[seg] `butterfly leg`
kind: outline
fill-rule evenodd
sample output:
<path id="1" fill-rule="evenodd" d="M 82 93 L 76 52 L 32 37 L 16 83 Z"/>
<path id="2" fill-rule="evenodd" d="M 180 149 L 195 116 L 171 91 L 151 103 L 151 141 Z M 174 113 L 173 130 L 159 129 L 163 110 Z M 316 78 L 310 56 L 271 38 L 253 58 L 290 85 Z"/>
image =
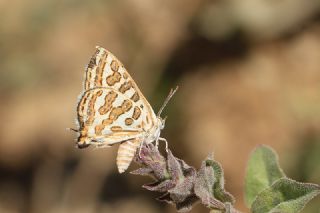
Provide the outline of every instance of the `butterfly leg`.
<path id="1" fill-rule="evenodd" d="M 141 158 L 141 151 L 144 144 L 144 141 L 142 141 L 139 146 L 139 149 L 138 154 L 139 158 Z"/>
<path id="2" fill-rule="evenodd" d="M 158 141 L 159 140 L 164 141 L 166 146 L 166 152 L 168 152 L 168 143 L 166 139 L 164 138 L 159 137 L 159 138 L 156 142 L 156 147 L 158 147 L 158 143 L 157 145 Z"/>

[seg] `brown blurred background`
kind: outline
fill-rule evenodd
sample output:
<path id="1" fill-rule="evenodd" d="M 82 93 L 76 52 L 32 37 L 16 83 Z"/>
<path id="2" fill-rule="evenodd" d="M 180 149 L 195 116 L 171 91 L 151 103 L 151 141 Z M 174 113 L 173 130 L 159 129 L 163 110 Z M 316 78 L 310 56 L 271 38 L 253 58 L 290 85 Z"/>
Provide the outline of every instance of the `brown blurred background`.
<path id="1" fill-rule="evenodd" d="M 75 148 L 75 134 L 64 129 L 75 125 L 77 97 L 81 93 L 84 68 L 97 45 L 103 46 L 115 54 L 125 65 L 157 112 L 170 88 L 179 85 L 180 89 L 168 106 L 164 114 L 170 115 L 162 135 L 167 138 L 175 155 L 198 168 L 202 160 L 212 151 L 225 170 L 226 188 L 237 198 L 236 207 L 247 213 L 243 199 L 245 167 L 248 156 L 257 144 L 269 144 L 279 153 L 281 165 L 288 176 L 299 181 L 320 183 L 320 0 L 218 0 L 214 1 L 198 0 L 158 1 L 136 0 L 111 1 L 59 0 L 1 0 L 0 5 L 0 160 L 0 212 L 16 213 L 21 212 L 25 213 L 114 212 L 176 212 L 173 206 L 155 201 L 157 195 L 142 189 L 141 184 L 151 181 L 147 178 L 136 177 L 127 173 L 118 175 L 115 165 L 116 146 L 109 149 L 91 149 L 79 150 Z M 303 212 L 319 212 L 320 198 L 311 201 Z M 197 204 L 191 212 L 209 212 L 203 207 Z"/>

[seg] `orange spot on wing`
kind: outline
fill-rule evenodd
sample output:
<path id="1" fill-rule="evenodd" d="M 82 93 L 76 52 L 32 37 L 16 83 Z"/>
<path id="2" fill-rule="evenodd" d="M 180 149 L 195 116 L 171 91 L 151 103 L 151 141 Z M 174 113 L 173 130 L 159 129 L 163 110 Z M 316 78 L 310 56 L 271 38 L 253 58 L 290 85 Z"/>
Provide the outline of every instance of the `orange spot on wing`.
<path id="1" fill-rule="evenodd" d="M 119 91 L 122 93 L 124 93 L 132 87 L 132 83 L 133 82 L 129 81 L 124 83 L 120 86 Z"/>
<path id="2" fill-rule="evenodd" d="M 113 121 L 109 119 L 104 119 L 102 122 L 103 125 L 106 126 L 112 124 Z"/>
<path id="3" fill-rule="evenodd" d="M 117 61 L 115 60 L 112 61 L 110 66 L 111 66 L 112 71 L 117 72 L 119 68 L 119 65 Z"/>
<path id="4" fill-rule="evenodd" d="M 121 76 L 122 75 L 118 72 L 114 72 L 111 76 L 110 74 L 106 79 L 106 81 L 109 86 L 113 86 L 114 85 L 118 82 L 120 82 Z"/>
<path id="5" fill-rule="evenodd" d="M 123 114 L 124 112 L 121 107 L 115 107 L 117 108 L 113 108 L 110 113 L 109 118 L 109 119 L 113 121 L 117 120 L 119 116 Z"/>
<path id="6" fill-rule="evenodd" d="M 97 97 L 101 96 L 102 93 L 99 92 L 102 90 L 97 91 L 94 95 L 93 93 L 91 100 L 89 101 L 88 110 L 88 118 L 86 122 L 87 125 L 92 125 L 92 124 L 94 120 L 95 113 L 94 106 L 96 102 Z"/>
<path id="7" fill-rule="evenodd" d="M 133 121 L 133 119 L 131 118 L 126 118 L 125 120 L 125 124 L 128 126 L 132 125 Z"/>
<path id="8" fill-rule="evenodd" d="M 77 115 L 82 117 L 84 113 L 84 109 L 87 101 L 90 94 L 88 91 L 87 93 L 85 93 L 79 103 L 77 109 L 78 113 L 79 114 Z"/>
<path id="9" fill-rule="evenodd" d="M 103 115 L 110 111 L 114 102 L 116 99 L 118 95 L 113 91 L 110 91 L 105 97 L 105 101 L 104 105 L 99 108 L 99 112 L 102 116 Z"/>
<path id="10" fill-rule="evenodd" d="M 125 112 L 129 111 L 132 107 L 132 102 L 129 100 L 124 100 L 124 101 L 121 106 L 122 110 Z"/>
<path id="11" fill-rule="evenodd" d="M 132 101 L 137 102 L 140 98 L 138 93 L 136 92 L 132 95 L 131 100 L 134 100 Z"/>
<path id="12" fill-rule="evenodd" d="M 141 115 L 141 111 L 139 107 L 136 106 L 134 109 L 133 116 L 132 114 L 133 119 L 137 120 L 140 116 Z"/>
<path id="13" fill-rule="evenodd" d="M 87 66 L 86 72 L 85 85 L 85 89 L 89 89 L 90 88 L 90 84 L 94 82 L 94 79 L 92 79 L 93 74 L 92 74 L 97 66 L 97 57 L 100 51 L 101 50 L 97 49 L 91 58 Z"/>
<path id="14" fill-rule="evenodd" d="M 128 75 L 125 71 L 123 74 L 124 79 L 128 79 L 129 76 Z"/>
<path id="15" fill-rule="evenodd" d="M 100 124 L 96 126 L 95 129 L 95 134 L 97 135 L 101 135 L 102 134 L 102 130 L 106 127 L 104 126 L 106 125 Z"/>
<path id="16" fill-rule="evenodd" d="M 120 126 L 112 126 L 111 129 L 111 131 L 116 132 L 123 130 L 122 129 L 122 127 Z"/>
<path id="17" fill-rule="evenodd" d="M 98 63 L 99 63 L 98 67 L 96 68 L 95 85 L 99 87 L 103 86 L 102 85 L 102 78 L 104 69 L 107 61 L 106 62 L 107 54 L 108 53 L 104 52 L 100 59 Z"/>

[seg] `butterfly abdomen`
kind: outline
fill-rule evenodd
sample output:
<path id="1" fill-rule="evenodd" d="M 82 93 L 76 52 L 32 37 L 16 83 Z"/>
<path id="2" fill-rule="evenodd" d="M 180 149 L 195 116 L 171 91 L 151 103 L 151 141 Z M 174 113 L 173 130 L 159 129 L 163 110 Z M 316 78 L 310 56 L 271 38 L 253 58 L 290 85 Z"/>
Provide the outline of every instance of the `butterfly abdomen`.
<path id="1" fill-rule="evenodd" d="M 133 140 L 121 143 L 118 150 L 117 161 L 117 165 L 119 173 L 122 173 L 127 170 L 133 158 L 141 143 L 141 141 L 140 139 L 136 139 L 134 140 Z"/>

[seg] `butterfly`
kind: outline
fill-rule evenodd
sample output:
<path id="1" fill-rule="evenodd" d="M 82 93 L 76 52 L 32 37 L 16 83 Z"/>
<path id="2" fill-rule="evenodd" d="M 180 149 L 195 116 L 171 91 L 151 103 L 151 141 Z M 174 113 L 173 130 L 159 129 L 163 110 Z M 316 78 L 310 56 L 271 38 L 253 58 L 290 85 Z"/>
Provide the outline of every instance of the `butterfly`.
<path id="1" fill-rule="evenodd" d="M 91 145 L 94 145 L 99 148 L 105 147 L 109 147 L 116 144 L 120 144 L 119 146 L 116 160 L 119 173 L 123 173 L 129 166 L 138 149 L 140 154 L 141 146 L 151 143 L 155 141 L 157 147 L 160 140 L 166 142 L 166 151 L 168 148 L 167 142 L 165 138 L 160 137 L 160 131 L 164 128 L 166 119 L 163 119 L 159 116 L 167 104 L 178 88 L 171 90 L 159 111 L 156 115 L 151 106 L 143 95 L 134 81 L 122 64 L 112 53 L 101 47 L 97 46 L 95 52 L 91 58 L 85 72 L 84 79 L 83 91 L 80 95 L 80 99 L 77 106 L 77 123 L 78 129 L 71 129 L 79 134 L 77 141 L 78 148 L 85 148 Z"/>

